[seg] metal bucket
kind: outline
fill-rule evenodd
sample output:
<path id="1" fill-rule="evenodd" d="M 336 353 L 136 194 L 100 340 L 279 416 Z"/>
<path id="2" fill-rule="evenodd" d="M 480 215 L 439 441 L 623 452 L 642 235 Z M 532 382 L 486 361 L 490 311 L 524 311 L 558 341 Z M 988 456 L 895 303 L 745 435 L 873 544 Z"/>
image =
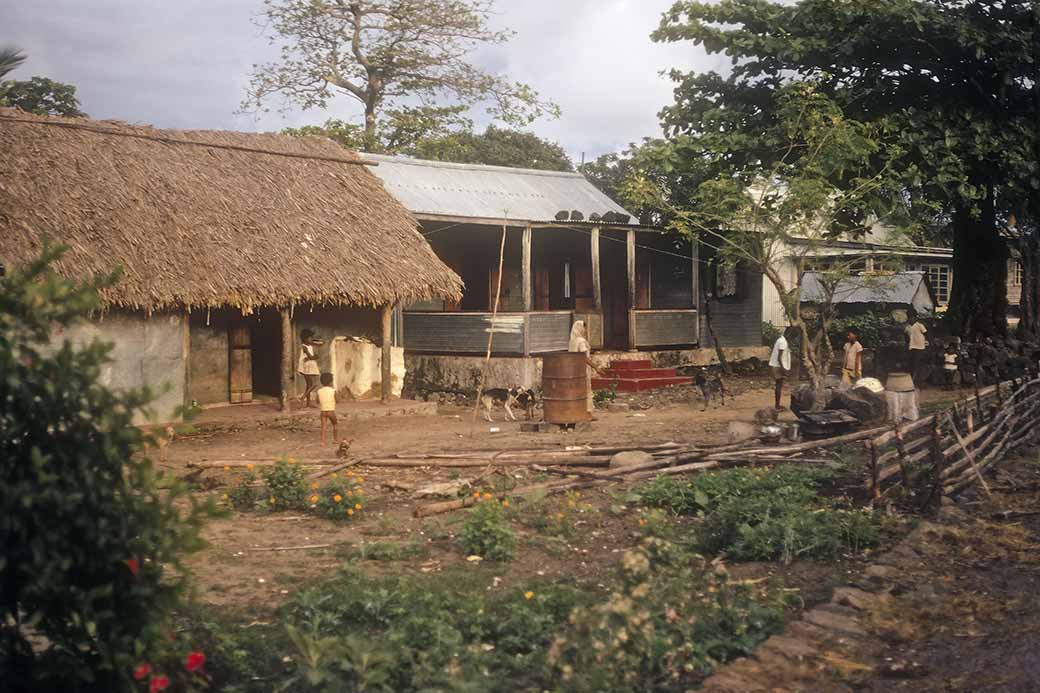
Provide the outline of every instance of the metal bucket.
<path id="1" fill-rule="evenodd" d="M 571 424 L 590 420 L 590 415 L 587 409 L 588 388 L 586 354 L 581 352 L 547 354 L 543 357 L 542 394 L 545 422 L 557 424 Z"/>

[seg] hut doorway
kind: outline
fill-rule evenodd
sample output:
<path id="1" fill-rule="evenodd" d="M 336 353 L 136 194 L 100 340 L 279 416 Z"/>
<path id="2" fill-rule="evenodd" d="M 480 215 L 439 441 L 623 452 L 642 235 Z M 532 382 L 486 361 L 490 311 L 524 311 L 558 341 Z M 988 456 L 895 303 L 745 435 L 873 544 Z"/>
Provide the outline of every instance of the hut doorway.
<path id="1" fill-rule="evenodd" d="M 629 336 L 629 307 L 627 280 L 627 250 L 624 232 L 606 230 L 600 235 L 604 240 L 600 246 L 600 271 L 603 282 L 601 293 L 603 316 L 603 334 L 604 348 L 610 350 L 623 350 L 628 348 Z"/>
<path id="2" fill-rule="evenodd" d="M 229 359 L 229 400 L 232 404 L 251 402 L 256 396 L 275 397 L 280 396 L 280 371 L 282 342 L 280 316 L 275 309 L 261 309 L 248 316 L 243 316 L 233 321 L 228 329 Z"/>

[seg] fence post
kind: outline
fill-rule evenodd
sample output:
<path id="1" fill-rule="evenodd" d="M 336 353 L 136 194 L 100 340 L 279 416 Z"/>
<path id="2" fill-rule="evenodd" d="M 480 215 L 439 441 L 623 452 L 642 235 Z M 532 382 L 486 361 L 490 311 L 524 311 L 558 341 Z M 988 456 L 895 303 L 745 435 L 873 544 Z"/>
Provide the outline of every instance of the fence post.
<path id="1" fill-rule="evenodd" d="M 878 458 L 877 447 L 872 439 L 865 442 L 867 447 L 870 459 L 869 465 L 869 469 L 871 477 L 870 484 L 870 489 L 872 502 L 880 498 L 878 463 Z"/>
<path id="2" fill-rule="evenodd" d="M 936 421 L 931 431 L 931 452 L 933 471 L 933 487 L 922 505 L 922 509 L 927 508 L 934 498 L 938 497 L 940 502 L 943 495 L 942 482 L 942 475 L 945 459 L 942 449 L 940 424 L 938 415 Z"/>

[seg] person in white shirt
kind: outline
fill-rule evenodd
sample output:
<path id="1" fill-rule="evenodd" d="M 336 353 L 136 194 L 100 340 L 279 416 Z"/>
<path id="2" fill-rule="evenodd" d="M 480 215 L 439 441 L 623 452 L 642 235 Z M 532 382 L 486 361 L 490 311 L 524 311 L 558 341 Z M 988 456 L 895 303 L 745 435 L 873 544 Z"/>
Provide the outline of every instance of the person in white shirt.
<path id="1" fill-rule="evenodd" d="M 304 376 L 306 387 L 305 392 L 300 398 L 301 403 L 305 401 L 308 408 L 312 406 L 311 401 L 311 395 L 318 389 L 320 372 L 316 351 L 316 343 L 314 339 L 312 330 L 307 329 L 301 332 L 301 346 L 298 364 L 298 373 Z"/>
<path id="2" fill-rule="evenodd" d="M 846 342 L 844 346 L 844 355 L 842 371 L 842 384 L 847 387 L 853 386 L 857 380 L 862 377 L 862 355 L 863 347 L 859 340 L 859 333 L 855 330 L 848 330 L 846 337 Z"/>
<path id="3" fill-rule="evenodd" d="M 788 328 L 775 340 L 771 353 L 769 363 L 770 370 L 775 382 L 775 409 L 782 410 L 781 400 L 784 382 L 790 374 L 791 368 L 791 355 L 789 342 L 786 336 L 793 335 L 793 328 Z"/>
<path id="4" fill-rule="evenodd" d="M 927 346 L 927 340 L 925 336 L 927 332 L 927 328 L 919 321 L 916 315 L 913 315 L 904 330 L 908 340 L 909 367 L 912 378 L 916 381 L 921 361 Z"/>

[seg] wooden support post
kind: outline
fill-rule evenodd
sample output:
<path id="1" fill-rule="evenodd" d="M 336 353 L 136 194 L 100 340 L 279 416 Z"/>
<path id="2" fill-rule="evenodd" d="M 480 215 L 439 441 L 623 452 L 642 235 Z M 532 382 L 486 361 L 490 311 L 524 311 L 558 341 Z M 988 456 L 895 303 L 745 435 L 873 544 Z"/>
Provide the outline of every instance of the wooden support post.
<path id="1" fill-rule="evenodd" d="M 381 308 L 381 396 L 384 404 L 389 402 L 392 396 L 392 333 L 391 329 L 393 312 L 393 306 L 389 304 Z"/>
<path id="2" fill-rule="evenodd" d="M 523 312 L 529 312 L 532 310 L 532 260 L 531 256 L 532 234 L 532 227 L 529 225 L 523 229 L 522 244 L 522 292 Z"/>
<path id="3" fill-rule="evenodd" d="M 285 412 L 291 412 L 291 398 L 293 394 L 293 337 L 290 313 L 288 308 L 280 309 L 282 347 L 281 352 L 280 403 L 281 410 Z"/>
<path id="4" fill-rule="evenodd" d="M 591 256 L 592 286 L 593 292 L 594 308 L 596 312 L 602 313 L 602 295 L 600 257 L 600 228 L 596 227 L 592 229 L 590 242 Z"/>
<path id="5" fill-rule="evenodd" d="M 636 324 L 635 315 L 637 291 L 636 282 L 636 232 L 633 228 L 627 231 L 627 267 L 628 311 L 629 320 L 628 331 L 628 348 L 633 351 L 637 349 Z"/>
<path id="6" fill-rule="evenodd" d="M 190 385 L 190 363 L 191 359 L 190 346 L 190 311 L 186 310 L 183 316 L 182 345 L 182 361 L 184 369 L 182 402 L 185 409 L 191 408 Z"/>
<path id="7" fill-rule="evenodd" d="M 695 323 L 696 327 L 695 341 L 699 344 L 700 340 L 700 267 L 699 238 L 696 232 L 691 241 L 691 259 L 692 306 L 698 313 Z"/>

